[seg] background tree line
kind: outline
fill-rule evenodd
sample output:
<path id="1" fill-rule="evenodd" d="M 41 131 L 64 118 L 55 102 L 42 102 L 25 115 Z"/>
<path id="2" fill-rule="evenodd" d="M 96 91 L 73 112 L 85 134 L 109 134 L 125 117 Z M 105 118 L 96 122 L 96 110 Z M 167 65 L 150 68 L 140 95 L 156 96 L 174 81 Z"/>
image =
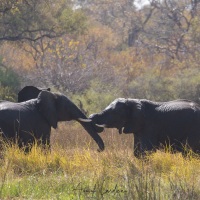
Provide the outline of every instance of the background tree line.
<path id="1" fill-rule="evenodd" d="M 15 99 L 17 91 L 25 85 L 45 86 L 64 93 L 71 98 L 88 113 L 99 111 L 117 97 L 145 98 L 153 100 L 165 101 L 177 98 L 185 98 L 199 102 L 200 88 L 200 71 L 199 67 L 200 51 L 200 2 L 196 0 L 149 0 L 148 4 L 141 8 L 136 7 L 133 0 L 97 0 L 80 0 L 74 1 L 66 0 L 46 1 L 30 0 L 2 0 L 0 5 L 0 99 Z"/>

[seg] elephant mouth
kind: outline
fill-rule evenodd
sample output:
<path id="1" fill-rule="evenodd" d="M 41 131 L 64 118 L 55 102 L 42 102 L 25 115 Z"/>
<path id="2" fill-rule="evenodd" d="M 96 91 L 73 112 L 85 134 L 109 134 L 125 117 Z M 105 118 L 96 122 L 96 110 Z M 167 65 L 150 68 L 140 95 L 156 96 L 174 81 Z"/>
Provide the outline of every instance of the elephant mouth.
<path id="1" fill-rule="evenodd" d="M 97 133 L 100 133 L 104 131 L 104 126 L 98 124 L 94 124 L 96 125 L 94 126 Z"/>
<path id="2" fill-rule="evenodd" d="M 101 124 L 103 125 L 99 124 L 95 124 L 97 127 L 104 128 L 106 127 L 106 124 Z"/>
<path id="3" fill-rule="evenodd" d="M 103 132 L 104 128 L 117 128 L 117 129 L 119 133 L 120 134 L 124 133 L 124 127 L 119 126 L 121 127 L 109 127 L 108 125 L 104 124 L 95 124 L 95 127 L 98 133 Z"/>
<path id="4" fill-rule="evenodd" d="M 129 134 L 133 133 L 133 130 L 126 129 L 128 128 L 126 127 L 120 127 L 122 128 L 118 128 L 119 134 L 125 133 L 123 134 Z"/>

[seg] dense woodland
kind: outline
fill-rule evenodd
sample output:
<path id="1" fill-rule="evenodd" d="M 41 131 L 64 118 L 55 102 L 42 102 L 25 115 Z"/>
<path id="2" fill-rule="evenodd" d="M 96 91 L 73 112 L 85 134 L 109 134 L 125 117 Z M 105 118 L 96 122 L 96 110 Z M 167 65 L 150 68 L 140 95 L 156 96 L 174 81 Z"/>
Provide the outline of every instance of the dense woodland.
<path id="1" fill-rule="evenodd" d="M 68 96 L 88 114 L 99 111 L 114 99 L 118 97 L 143 98 L 160 101 L 165 101 L 180 98 L 190 99 L 199 102 L 200 91 L 200 0 L 149 0 L 145 6 L 139 8 L 134 4 L 134 0 L 60 0 L 1 0 L 0 5 L 0 98 L 15 101 L 17 92 L 26 85 L 33 85 L 41 87 L 50 87 L 54 91 L 62 92 Z"/>

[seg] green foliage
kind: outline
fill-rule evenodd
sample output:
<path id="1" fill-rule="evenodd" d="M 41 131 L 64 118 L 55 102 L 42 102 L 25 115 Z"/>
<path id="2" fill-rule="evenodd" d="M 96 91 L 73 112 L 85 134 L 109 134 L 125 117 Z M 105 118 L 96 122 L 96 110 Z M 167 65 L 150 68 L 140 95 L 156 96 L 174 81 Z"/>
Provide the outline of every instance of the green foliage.
<path id="1" fill-rule="evenodd" d="M 14 91 L 18 91 L 17 90 L 19 87 L 19 78 L 17 74 L 11 69 L 7 68 L 9 69 L 4 68 L 6 69 L 1 68 L 3 69 L 0 69 L 0 82 L 1 86 L 5 87 L 7 86 L 8 88 L 8 86 L 12 88 Z"/>
<path id="2" fill-rule="evenodd" d="M 72 96 L 72 100 L 80 107 L 80 101 L 83 105 L 83 107 L 87 114 L 95 113 L 100 111 L 106 107 L 111 102 L 116 98 L 118 98 L 120 95 L 117 89 L 113 88 L 114 87 L 110 85 L 106 85 L 100 81 L 94 80 L 95 81 L 91 81 L 91 85 L 89 89 L 83 92 L 85 93 L 81 94 L 76 94 Z"/>
<path id="3" fill-rule="evenodd" d="M 171 77 L 167 77 L 159 75 L 160 74 L 155 73 L 155 71 L 151 69 L 152 70 L 147 70 L 145 73 L 138 77 L 134 80 L 128 85 L 129 91 L 129 97 L 132 98 L 144 98 L 152 100 L 161 101 L 165 100 L 166 101 L 172 99 L 176 98 L 175 97 L 173 93 L 173 85 L 172 87 L 173 80 Z"/>
<path id="4" fill-rule="evenodd" d="M 16 93 L 14 93 L 10 87 L 4 87 L 0 86 L 0 100 L 5 100 L 14 101 L 17 97 L 16 98 Z"/>
<path id="5" fill-rule="evenodd" d="M 19 90 L 20 86 L 20 81 L 18 76 L 13 70 L 8 68 L 2 68 L 4 67 L 0 68 L 0 99 L 5 100 L 12 100 L 16 99 L 16 95 L 18 90 Z"/>
<path id="6" fill-rule="evenodd" d="M 157 73 L 154 69 L 150 69 L 134 80 L 128 85 L 129 91 L 129 97 L 134 98 L 146 98 L 151 100 L 162 101 L 166 101 L 175 99 L 180 98 L 186 99 L 193 100 L 197 102 L 199 101 L 200 93 L 200 78 L 199 69 L 197 68 L 191 68 L 189 69 L 183 69 L 179 71 L 178 71 L 172 75 L 171 74 L 167 74 Z"/>
<path id="7" fill-rule="evenodd" d="M 200 77 L 199 68 L 194 68 L 196 69 L 191 68 L 187 69 L 185 69 L 176 74 L 176 76 L 174 79 L 174 85 L 175 85 L 174 89 L 174 93 L 178 94 L 177 95 L 177 98 L 183 98 L 193 100 L 197 102 L 200 102 Z"/>
<path id="8" fill-rule="evenodd" d="M 16 67 L 24 78 L 27 84 L 48 85 L 57 89 L 61 92 L 72 91 L 72 100 L 89 114 L 102 110 L 114 99 L 119 97 L 142 98 L 159 101 L 165 101 L 180 98 L 184 98 L 199 101 L 200 88 L 199 61 L 200 26 L 199 19 L 199 2 L 195 1 L 193 5 L 194 13 L 187 9 L 189 1 L 177 1 L 165 2 L 155 1 L 153 6 L 147 5 L 139 11 L 130 5 L 130 2 L 124 1 L 117 2 L 113 1 L 92 1 L 81 3 L 80 1 L 60 0 L 51 1 L 33 0 L 22 1 L 2 0 L 0 4 L 0 40 L 2 35 L 9 40 L 26 39 L 30 42 L 16 47 L 23 48 L 33 56 L 31 62 L 28 55 L 21 54 L 21 49 L 15 49 L 16 55 L 20 59 L 16 63 L 10 50 L 11 43 L 2 50 L 6 66 Z M 18 92 L 14 87 L 18 85 L 16 80 L 11 80 L 11 75 L 0 75 L 1 89 L 1 98 L 7 99 L 7 93 Z M 30 72 L 23 70 L 21 65 L 27 65 L 27 60 L 30 67 Z M 44 37 L 55 38 L 52 40 L 40 39 Z M 127 41 L 131 36 L 132 43 L 128 45 Z M 80 9 L 72 9 L 81 4 Z M 176 4 L 176 11 L 172 6 Z M 32 83 L 29 79 L 25 77 L 31 77 Z M 88 27 L 87 21 L 91 23 Z M 92 85 L 88 86 L 90 80 Z M 9 59 L 10 55 L 14 60 Z M 78 33 L 86 33 L 81 35 Z"/>
<path id="9" fill-rule="evenodd" d="M 200 103 L 200 74 L 198 68 L 188 68 L 176 71 L 172 74 L 164 73 L 160 71 L 155 67 L 146 70 L 139 76 L 135 78 L 126 85 L 126 91 L 123 87 L 119 88 L 115 86 L 106 84 L 96 80 L 91 81 L 90 87 L 81 94 L 73 94 L 72 99 L 76 104 L 80 108 L 88 114 L 99 112 L 112 102 L 116 98 L 122 97 L 143 99 L 147 99 L 157 101 L 168 101 L 176 99 L 187 99 L 195 101 Z"/>
<path id="10" fill-rule="evenodd" d="M 85 20 L 84 15 L 79 12 L 73 11 L 70 7 L 69 1 L 57 0 L 53 2 L 49 0 L 33 0 L 21 1 L 3 0 L 0 4 L 0 21 L 1 25 L 0 30 L 0 40 L 18 41 L 23 40 L 35 41 L 45 37 L 52 38 L 59 37 L 64 34 L 68 34 L 80 32 L 85 28 L 81 25 Z"/>
<path id="11" fill-rule="evenodd" d="M 58 20 L 60 27 L 64 28 L 68 33 L 83 33 L 83 32 L 86 28 L 86 17 L 84 13 L 79 10 L 73 11 L 71 8 L 67 7 L 61 11 L 60 16 L 59 15 Z"/>

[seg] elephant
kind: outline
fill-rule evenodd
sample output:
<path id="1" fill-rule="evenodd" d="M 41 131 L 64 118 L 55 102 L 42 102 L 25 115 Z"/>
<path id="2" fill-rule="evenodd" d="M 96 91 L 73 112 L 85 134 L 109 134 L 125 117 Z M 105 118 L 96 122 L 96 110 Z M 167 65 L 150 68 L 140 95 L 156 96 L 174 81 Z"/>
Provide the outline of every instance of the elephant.
<path id="1" fill-rule="evenodd" d="M 65 95 L 51 92 L 47 90 L 41 90 L 39 94 L 36 98 L 28 100 L 24 102 L 10 102 L 6 101 L 0 103 L 0 128 L 4 139 L 13 140 L 17 139 L 18 147 L 25 147 L 25 151 L 29 151 L 31 147 L 35 141 L 40 141 L 43 146 L 50 146 L 50 138 L 51 126 L 55 129 L 57 128 L 57 123 L 61 121 L 67 121 L 74 120 L 78 121 L 95 141 L 99 147 L 98 151 L 104 151 L 104 142 L 98 134 L 93 124 L 80 110 L 72 101 L 68 99 Z M 30 87 L 24 94 L 27 92 L 27 96 L 25 99 L 30 97 L 29 95 L 30 93 L 32 98 L 31 90 L 36 88 Z"/>
<path id="2" fill-rule="evenodd" d="M 182 152 L 184 156 L 186 152 L 186 147 L 188 147 L 196 153 L 200 153 L 200 105 L 192 101 L 184 99 L 179 99 L 171 101 L 165 102 L 156 102 L 144 99 L 119 98 L 116 99 L 107 107 L 100 113 L 90 115 L 89 119 L 91 119 L 94 124 L 99 127 L 98 133 L 103 131 L 105 127 L 110 128 L 118 128 L 120 135 L 122 132 L 126 134 L 134 133 L 134 156 L 139 157 L 145 155 L 146 152 L 150 152 L 154 151 L 162 146 L 168 145 L 172 148 L 172 152 Z"/>
<path id="3" fill-rule="evenodd" d="M 20 92 L 19 90 L 18 97 L 18 102 L 21 102 L 36 98 L 37 98 L 37 97 L 41 91 L 46 90 L 46 91 L 50 91 L 50 88 L 40 88 L 32 86 L 25 86 Z"/>

